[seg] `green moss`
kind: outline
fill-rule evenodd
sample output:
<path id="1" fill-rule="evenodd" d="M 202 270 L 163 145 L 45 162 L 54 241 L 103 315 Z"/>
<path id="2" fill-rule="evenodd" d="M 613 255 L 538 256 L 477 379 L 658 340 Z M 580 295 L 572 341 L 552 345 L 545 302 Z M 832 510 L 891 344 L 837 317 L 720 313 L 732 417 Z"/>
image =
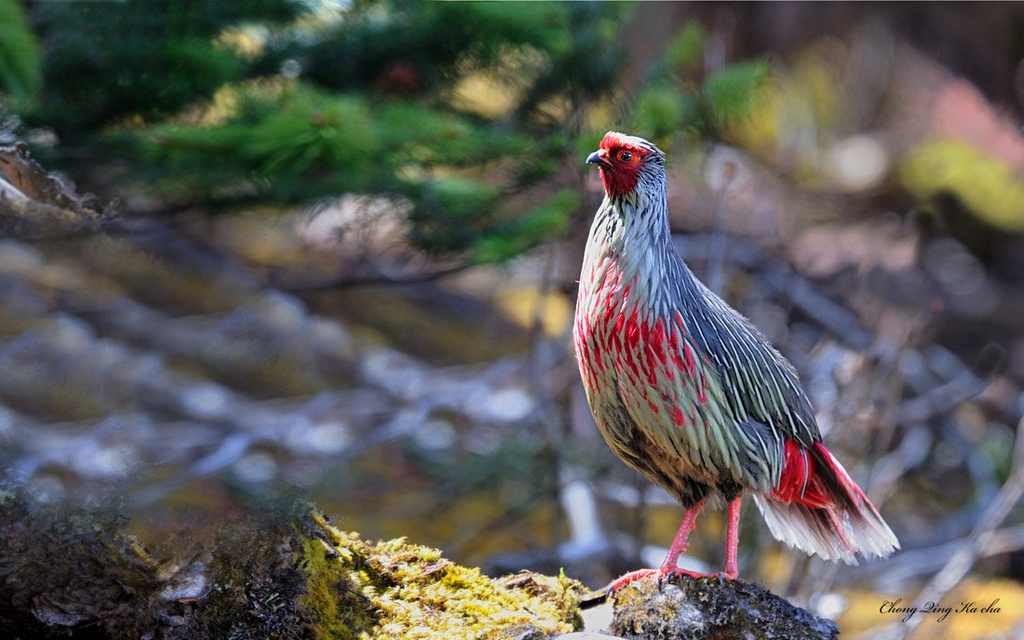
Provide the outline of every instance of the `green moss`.
<path id="1" fill-rule="evenodd" d="M 359 630 L 372 628 L 374 621 L 371 611 L 357 606 L 348 595 L 351 591 L 348 577 L 342 574 L 336 565 L 345 563 L 347 559 L 337 554 L 324 540 L 312 539 L 304 542 L 303 557 L 308 576 L 306 594 L 300 597 L 300 605 L 313 619 L 312 627 L 316 638 L 354 638 Z"/>
<path id="2" fill-rule="evenodd" d="M 313 512 L 312 517 L 313 535 L 303 546 L 303 564 L 308 576 L 307 591 L 300 604 L 311 621 L 315 638 L 400 638 L 412 640 L 434 638 L 473 639 L 528 625 L 542 634 L 551 635 L 572 631 L 580 626 L 577 600 L 582 588 L 578 583 L 561 576 L 556 578 L 526 573 L 495 579 L 482 575 L 478 569 L 459 566 L 443 558 L 439 550 L 407 543 L 404 538 L 374 543 L 361 540 L 357 534 L 343 532 L 332 526 L 321 514 Z"/>

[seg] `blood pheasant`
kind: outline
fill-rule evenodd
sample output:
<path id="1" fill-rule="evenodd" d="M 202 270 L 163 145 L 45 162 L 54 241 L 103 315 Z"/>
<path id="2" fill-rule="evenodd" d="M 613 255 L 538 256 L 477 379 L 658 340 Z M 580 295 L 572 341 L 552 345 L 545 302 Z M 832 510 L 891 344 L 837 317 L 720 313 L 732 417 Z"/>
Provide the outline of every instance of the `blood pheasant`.
<path id="1" fill-rule="evenodd" d="M 683 573 L 676 564 L 702 507 L 728 507 L 727 549 L 722 576 L 736 579 L 740 498 L 743 491 L 752 494 L 773 536 L 807 553 L 852 564 L 856 555 L 884 557 L 899 546 L 896 538 L 873 505 L 824 445 L 811 407 L 792 365 L 742 316 L 697 280 L 671 245 L 663 152 L 645 139 L 609 131 L 587 162 L 599 165 L 605 195 L 589 234 L 582 268 L 574 328 L 576 354 L 589 403 L 600 431 L 611 449 L 628 464 L 671 493 L 687 511 L 662 568 L 637 571 L 618 579 L 613 588 L 645 575 Z"/>

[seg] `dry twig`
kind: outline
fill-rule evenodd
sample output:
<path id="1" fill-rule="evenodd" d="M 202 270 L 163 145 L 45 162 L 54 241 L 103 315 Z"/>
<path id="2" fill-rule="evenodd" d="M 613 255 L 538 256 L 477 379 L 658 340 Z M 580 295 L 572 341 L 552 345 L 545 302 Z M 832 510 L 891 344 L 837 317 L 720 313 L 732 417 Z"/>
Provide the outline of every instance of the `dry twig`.
<path id="1" fill-rule="evenodd" d="M 965 577 L 975 562 L 982 554 L 986 539 L 1005 519 L 1024 493 L 1024 417 L 1018 423 L 1012 469 L 1009 478 L 989 505 L 970 534 L 943 567 L 922 590 L 915 605 L 921 610 L 926 603 L 937 603 Z M 907 637 L 925 617 L 915 616 L 904 622 L 891 625 L 873 637 L 885 640 L 901 640 Z"/>

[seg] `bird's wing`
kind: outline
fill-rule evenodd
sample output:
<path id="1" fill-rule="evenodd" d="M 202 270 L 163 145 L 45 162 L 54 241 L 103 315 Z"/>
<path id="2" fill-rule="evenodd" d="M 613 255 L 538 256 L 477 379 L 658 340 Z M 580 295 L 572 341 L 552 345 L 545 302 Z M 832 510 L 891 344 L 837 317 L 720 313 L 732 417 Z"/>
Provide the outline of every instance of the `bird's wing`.
<path id="1" fill-rule="evenodd" d="M 801 390 L 798 374 L 792 366 L 749 321 L 698 282 L 703 294 L 695 304 L 685 306 L 692 316 L 685 321 L 701 351 L 713 365 L 721 384 L 723 396 L 739 424 L 750 420 L 766 426 L 773 432 L 809 448 L 822 439 L 809 400 Z"/>

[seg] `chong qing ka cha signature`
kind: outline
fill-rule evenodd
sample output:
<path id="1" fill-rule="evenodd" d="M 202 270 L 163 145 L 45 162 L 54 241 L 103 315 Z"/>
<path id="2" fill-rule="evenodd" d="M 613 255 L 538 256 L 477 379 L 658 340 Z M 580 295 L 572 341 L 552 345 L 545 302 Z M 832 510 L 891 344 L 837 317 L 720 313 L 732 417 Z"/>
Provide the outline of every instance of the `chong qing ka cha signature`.
<path id="1" fill-rule="evenodd" d="M 961 601 L 958 607 L 948 606 L 942 606 L 934 602 L 928 602 L 921 606 L 901 606 L 902 598 L 897 598 L 891 601 L 887 600 L 883 602 L 879 609 L 880 614 L 903 614 L 902 621 L 909 622 L 916 613 L 931 614 L 937 614 L 936 622 L 942 622 L 951 614 L 997 614 L 1002 611 L 998 605 L 1000 599 L 996 598 L 988 606 L 979 606 L 976 601 Z"/>

